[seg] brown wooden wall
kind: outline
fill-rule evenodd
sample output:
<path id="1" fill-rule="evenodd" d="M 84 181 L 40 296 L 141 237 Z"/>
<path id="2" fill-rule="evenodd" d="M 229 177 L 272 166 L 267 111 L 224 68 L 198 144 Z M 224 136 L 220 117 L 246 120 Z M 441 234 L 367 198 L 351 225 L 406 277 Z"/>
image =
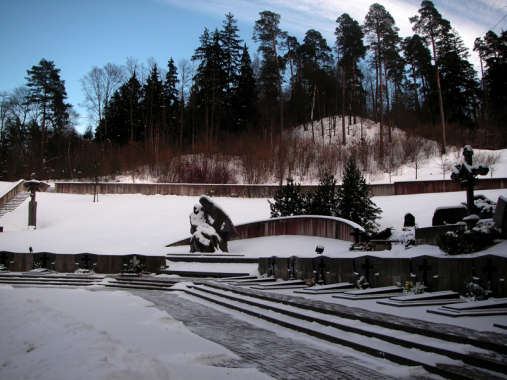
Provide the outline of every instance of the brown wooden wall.
<path id="1" fill-rule="evenodd" d="M 99 194 L 136 194 L 153 195 L 157 194 L 166 195 L 200 196 L 201 195 L 255 198 L 272 198 L 278 187 L 277 185 L 201 184 L 187 184 L 165 183 L 158 184 L 126 183 L 98 183 L 98 190 Z M 460 184 L 447 180 L 433 180 L 431 181 L 418 181 L 396 182 L 392 184 L 376 184 L 370 185 L 371 195 L 378 196 L 401 195 L 423 193 L 461 191 Z M 90 182 L 56 182 L 54 190 L 58 193 L 93 194 L 95 184 Z M 495 178 L 491 179 L 480 179 L 476 187 L 478 190 L 485 189 L 502 189 L 507 187 L 507 178 Z M 316 185 L 301 185 L 302 191 L 311 191 L 315 189 Z"/>
<path id="2" fill-rule="evenodd" d="M 310 216 L 299 216 L 295 217 L 276 218 L 255 222 L 238 225 L 236 228 L 239 236 L 235 239 L 245 239 L 268 236 L 285 235 L 297 235 L 316 236 L 349 241 L 353 241 L 351 234 L 356 226 L 353 222 L 348 223 L 337 218 L 330 217 Z"/>
<path id="3" fill-rule="evenodd" d="M 320 216 L 297 216 L 293 217 L 285 217 L 275 218 L 237 225 L 235 227 L 239 235 L 231 240 L 245 239 L 269 236 L 288 235 L 297 235 L 316 236 L 349 241 L 354 241 L 351 234 L 355 228 L 363 229 L 355 223 L 339 218 Z M 190 245 L 190 237 L 167 245 L 170 247 L 186 245 Z"/>

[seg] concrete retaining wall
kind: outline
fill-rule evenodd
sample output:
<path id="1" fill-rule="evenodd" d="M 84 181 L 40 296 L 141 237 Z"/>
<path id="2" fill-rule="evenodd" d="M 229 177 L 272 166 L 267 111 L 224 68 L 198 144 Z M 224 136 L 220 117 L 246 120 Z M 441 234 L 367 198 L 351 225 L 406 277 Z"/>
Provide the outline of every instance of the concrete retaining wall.
<path id="1" fill-rule="evenodd" d="M 296 216 L 294 217 L 285 217 L 268 219 L 260 221 L 238 225 L 236 228 L 239 236 L 235 239 L 245 239 L 268 236 L 287 235 L 299 235 L 314 236 L 351 241 L 355 241 L 351 235 L 355 228 L 363 229 L 352 222 L 339 218 L 319 216 Z"/>
<path id="2" fill-rule="evenodd" d="M 14 183 L 11 189 L 0 197 L 0 208 L 1 208 L 12 199 L 20 192 L 24 190 L 23 183 L 26 181 L 22 180 L 17 181 L 19 182 Z"/>
<path id="3" fill-rule="evenodd" d="M 220 184 L 194 184 L 164 183 L 160 184 L 98 183 L 98 193 L 103 194 L 136 194 L 153 195 L 157 194 L 168 195 L 201 196 L 200 195 L 255 198 L 272 198 L 279 185 Z M 369 186 L 373 196 L 403 195 L 421 193 L 461 191 L 460 184 L 448 180 L 439 180 L 435 181 L 396 182 L 392 184 L 375 184 Z M 58 193 L 93 194 L 95 186 L 93 182 L 56 182 L 54 190 Z M 498 178 L 496 179 L 479 179 L 476 189 L 498 189 L 507 187 L 507 178 Z M 302 191 L 311 191 L 315 189 L 316 185 L 301 185 Z"/>
<path id="4" fill-rule="evenodd" d="M 143 264 L 146 271 L 152 273 L 159 273 L 165 266 L 165 256 L 125 255 L 105 255 L 83 254 L 57 254 L 44 252 L 31 254 L 27 253 L 22 253 L 0 252 L 0 263 L 2 263 L 7 267 L 9 271 L 18 272 L 24 272 L 32 270 L 35 263 L 43 268 L 63 273 L 71 273 L 84 266 L 82 256 L 87 255 L 87 259 L 90 264 L 90 268 L 96 273 L 109 274 L 119 273 L 127 268 L 129 263 L 134 256 Z"/>
<path id="5" fill-rule="evenodd" d="M 404 285 L 406 281 L 419 282 L 424 282 L 429 291 L 452 290 L 465 294 L 466 284 L 470 282 L 473 277 L 478 278 L 482 286 L 490 287 L 495 297 L 507 297 L 507 285 L 505 279 L 507 271 L 507 258 L 494 255 L 487 255 L 473 258 L 461 257 L 444 257 L 422 256 L 410 258 L 381 258 L 373 256 L 365 255 L 354 258 L 332 258 L 323 256 L 312 258 L 294 258 L 295 278 L 309 282 L 314 281 L 319 271 L 324 275 L 325 283 L 354 282 L 363 275 L 373 287 L 391 286 L 398 283 Z M 286 258 L 267 257 L 259 259 L 259 274 L 273 274 L 278 278 L 288 281 L 291 271 L 289 267 L 291 259 Z"/>
<path id="6" fill-rule="evenodd" d="M 235 226 L 238 236 L 230 240 L 248 239 L 267 236 L 290 235 L 297 235 L 316 236 L 349 241 L 354 241 L 351 234 L 356 228 L 363 229 L 360 226 L 352 222 L 341 218 L 321 216 L 295 216 L 291 217 L 284 217 L 267 219 L 259 221 L 237 225 Z M 171 247 L 186 245 L 190 245 L 190 237 L 167 245 Z"/>

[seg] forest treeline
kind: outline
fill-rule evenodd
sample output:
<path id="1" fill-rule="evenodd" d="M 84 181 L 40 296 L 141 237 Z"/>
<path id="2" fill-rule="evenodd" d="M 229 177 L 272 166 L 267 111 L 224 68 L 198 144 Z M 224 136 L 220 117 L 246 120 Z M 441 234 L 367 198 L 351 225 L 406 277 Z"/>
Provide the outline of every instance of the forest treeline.
<path id="1" fill-rule="evenodd" d="M 280 15 L 269 11 L 260 12 L 253 29 L 254 53 L 240 37 L 237 22 L 232 14 L 226 14 L 220 29 L 211 30 L 204 28 L 192 57 L 176 63 L 170 58 L 165 66 L 153 62 L 147 68 L 130 58 L 124 66 L 109 63 L 93 68 L 81 78 L 83 90 L 93 124 L 82 136 L 75 131 L 77 115 L 67 100 L 65 84 L 55 63 L 47 59 L 27 70 L 26 85 L 9 92 L 0 93 L 1 143 L 1 179 L 28 178 L 33 172 L 40 178 L 73 178 L 113 174 L 142 165 L 150 165 L 160 172 L 168 159 L 184 153 L 216 152 L 252 157 L 263 151 L 277 164 L 276 175 L 281 181 L 286 173 L 288 156 L 283 141 L 283 131 L 298 125 L 307 126 L 318 120 L 335 115 L 333 129 L 340 134 L 342 145 L 347 143 L 347 125 L 353 125 L 356 116 L 370 118 L 381 124 L 375 160 L 382 163 L 392 141 L 392 126 L 439 141 L 442 153 L 449 144 L 461 144 L 464 139 L 474 139 L 474 144 L 492 148 L 505 147 L 505 122 L 507 115 L 507 31 L 497 34 L 491 31 L 476 39 L 474 48 L 480 59 L 480 73 L 476 72 L 470 60 L 470 53 L 449 21 L 443 18 L 432 2 L 424 0 L 416 15 L 410 18 L 414 34 L 403 39 L 392 15 L 379 3 L 372 4 L 364 20 L 358 21 L 345 13 L 336 18 L 335 40 L 328 43 L 319 31 L 310 28 L 301 41 L 280 28 Z"/>

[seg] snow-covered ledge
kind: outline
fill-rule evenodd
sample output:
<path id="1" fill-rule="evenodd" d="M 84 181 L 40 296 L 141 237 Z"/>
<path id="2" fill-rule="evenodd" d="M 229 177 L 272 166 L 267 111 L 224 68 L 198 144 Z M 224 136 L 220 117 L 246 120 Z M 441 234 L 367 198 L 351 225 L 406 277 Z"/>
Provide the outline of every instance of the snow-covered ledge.
<path id="1" fill-rule="evenodd" d="M 245 239 L 257 237 L 281 235 L 298 235 L 317 236 L 337 239 L 349 241 L 353 241 L 352 232 L 356 230 L 364 231 L 363 227 L 352 221 L 338 217 L 315 215 L 304 215 L 300 216 L 294 216 L 271 218 L 242 224 L 235 226 L 239 236 L 235 239 Z"/>
<path id="2" fill-rule="evenodd" d="M 13 185 L 4 192 L 0 193 L 0 207 L 2 207 L 18 194 L 20 192 L 24 190 L 23 185 L 24 181 L 25 180 L 21 179 L 20 180 L 12 184 Z"/>
<path id="3" fill-rule="evenodd" d="M 354 230 L 364 231 L 364 228 L 352 221 L 337 217 L 314 215 L 303 215 L 301 216 L 294 216 L 271 218 L 240 224 L 235 226 L 238 234 L 233 240 L 247 239 L 267 236 L 290 235 L 295 235 L 316 236 L 349 241 L 354 241 L 352 234 Z M 167 245 L 170 247 L 175 246 L 189 245 L 190 237 Z"/>

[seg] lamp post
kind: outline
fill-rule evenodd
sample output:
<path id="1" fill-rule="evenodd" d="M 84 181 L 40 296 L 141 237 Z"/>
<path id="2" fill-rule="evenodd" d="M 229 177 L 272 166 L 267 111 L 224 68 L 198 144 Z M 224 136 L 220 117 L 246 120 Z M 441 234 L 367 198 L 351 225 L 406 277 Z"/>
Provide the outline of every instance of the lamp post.
<path id="1" fill-rule="evenodd" d="M 42 182 L 35 179 L 31 179 L 31 180 L 24 182 L 24 186 L 30 193 L 31 199 L 29 203 L 28 216 L 28 226 L 32 226 L 36 228 L 37 203 L 35 199 L 37 191 L 44 191 L 50 186 L 46 183 Z"/>

